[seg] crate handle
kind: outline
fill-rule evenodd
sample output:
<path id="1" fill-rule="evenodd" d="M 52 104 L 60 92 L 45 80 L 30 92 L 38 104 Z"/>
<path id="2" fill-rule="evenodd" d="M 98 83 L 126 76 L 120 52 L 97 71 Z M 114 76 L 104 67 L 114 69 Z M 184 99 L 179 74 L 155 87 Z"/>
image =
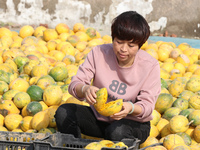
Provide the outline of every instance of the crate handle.
<path id="1" fill-rule="evenodd" d="M 36 141 L 42 141 L 48 139 L 50 136 L 50 134 L 49 134 L 43 138 L 39 139 L 36 139 Z"/>
<path id="2" fill-rule="evenodd" d="M 153 146 L 163 145 L 163 143 L 157 143 L 150 145 L 140 149 L 138 150 L 144 150 L 149 147 L 155 147 Z"/>

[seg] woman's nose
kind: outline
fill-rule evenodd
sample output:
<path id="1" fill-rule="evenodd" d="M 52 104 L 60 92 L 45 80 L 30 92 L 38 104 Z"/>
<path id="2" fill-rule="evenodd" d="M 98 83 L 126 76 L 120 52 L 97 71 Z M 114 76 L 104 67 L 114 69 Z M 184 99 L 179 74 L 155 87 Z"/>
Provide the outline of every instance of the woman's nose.
<path id="1" fill-rule="evenodd" d="M 127 47 L 126 44 L 122 44 L 120 50 L 122 51 L 126 51 Z"/>

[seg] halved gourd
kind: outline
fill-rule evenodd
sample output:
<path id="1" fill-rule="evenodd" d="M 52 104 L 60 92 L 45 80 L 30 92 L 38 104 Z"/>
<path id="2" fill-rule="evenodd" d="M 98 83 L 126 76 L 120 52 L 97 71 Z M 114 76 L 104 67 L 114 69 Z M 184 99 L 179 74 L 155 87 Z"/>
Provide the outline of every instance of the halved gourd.
<path id="1" fill-rule="evenodd" d="M 98 113 L 104 116 L 110 116 L 120 111 L 121 111 L 123 103 L 123 99 L 118 99 L 114 101 L 111 101 L 107 103 L 106 104 L 108 96 L 107 90 L 106 88 L 102 88 L 100 89 L 96 92 L 97 97 L 96 99 L 96 103 L 94 104 L 94 108 L 96 109 Z"/>

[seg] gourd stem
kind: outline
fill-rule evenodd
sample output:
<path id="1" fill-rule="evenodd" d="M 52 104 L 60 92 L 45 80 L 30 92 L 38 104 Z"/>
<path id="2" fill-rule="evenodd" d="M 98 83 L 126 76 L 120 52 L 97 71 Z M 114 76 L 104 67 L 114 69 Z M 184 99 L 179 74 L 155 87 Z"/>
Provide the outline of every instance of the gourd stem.
<path id="1" fill-rule="evenodd" d="M 186 125 L 188 126 L 194 122 L 194 120 L 192 120 Z"/>

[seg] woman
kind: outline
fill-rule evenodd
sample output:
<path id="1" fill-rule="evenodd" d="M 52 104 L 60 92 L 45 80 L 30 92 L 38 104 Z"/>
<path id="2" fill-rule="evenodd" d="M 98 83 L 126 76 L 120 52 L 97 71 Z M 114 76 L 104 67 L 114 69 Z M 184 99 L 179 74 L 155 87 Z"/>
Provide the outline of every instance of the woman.
<path id="1" fill-rule="evenodd" d="M 58 130 L 63 133 L 72 134 L 76 137 L 81 137 L 81 133 L 90 136 L 98 137 L 115 141 L 119 141 L 125 138 L 138 138 L 142 144 L 149 135 L 150 129 L 150 121 L 152 118 L 152 112 L 161 89 L 160 76 L 160 67 L 158 61 L 140 48 L 147 40 L 150 34 L 149 26 L 145 19 L 141 15 L 134 11 L 128 11 L 121 14 L 114 19 L 111 28 L 111 34 L 113 42 L 112 44 L 106 44 L 94 47 L 88 54 L 83 64 L 79 68 L 77 74 L 73 77 L 68 89 L 70 94 L 80 100 L 86 100 L 90 105 L 91 107 L 74 104 L 63 104 L 58 109 L 55 116 Z M 117 99 L 123 99 L 123 107 L 120 112 L 108 117 L 100 115 L 94 108 L 96 93 L 99 89 L 105 87 L 108 92 L 108 101 L 113 101 Z M 93 79 L 93 85 L 90 84 Z"/>

